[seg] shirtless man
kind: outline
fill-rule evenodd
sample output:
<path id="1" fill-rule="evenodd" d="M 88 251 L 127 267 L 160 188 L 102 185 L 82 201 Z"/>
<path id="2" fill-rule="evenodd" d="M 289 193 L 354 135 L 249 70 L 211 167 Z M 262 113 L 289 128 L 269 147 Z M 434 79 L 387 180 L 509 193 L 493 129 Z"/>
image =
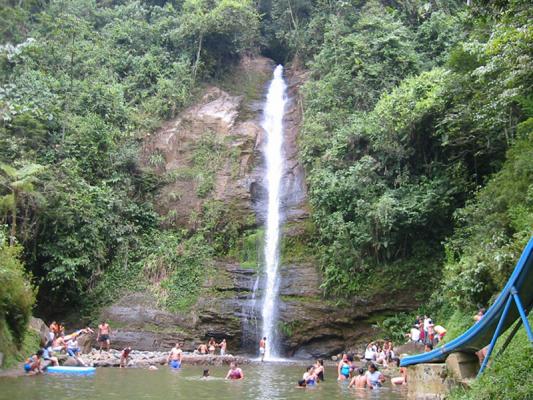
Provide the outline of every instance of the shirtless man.
<path id="1" fill-rule="evenodd" d="M 100 344 L 100 351 L 101 353 L 103 347 L 105 347 L 106 351 L 108 351 L 110 347 L 110 341 L 109 337 L 111 332 L 108 324 L 105 320 L 99 325 L 98 330 L 98 338 L 97 340 Z"/>
<path id="2" fill-rule="evenodd" d="M 226 340 L 227 339 L 223 339 L 220 343 L 219 345 L 220 349 L 220 355 L 223 356 L 226 354 L 227 345 Z"/>
<path id="3" fill-rule="evenodd" d="M 265 337 L 264 337 L 260 340 L 259 345 L 259 350 L 262 363 L 264 360 L 265 353 L 266 349 L 266 342 L 267 338 Z"/>
<path id="4" fill-rule="evenodd" d="M 203 343 L 198 346 L 197 350 L 200 354 L 205 355 L 208 353 L 208 348 L 206 344 L 204 343 Z"/>
<path id="5" fill-rule="evenodd" d="M 176 369 L 181 367 L 182 357 L 183 353 L 180 347 L 180 343 L 176 343 L 175 347 L 172 348 L 167 358 L 167 362 L 169 366 Z"/>

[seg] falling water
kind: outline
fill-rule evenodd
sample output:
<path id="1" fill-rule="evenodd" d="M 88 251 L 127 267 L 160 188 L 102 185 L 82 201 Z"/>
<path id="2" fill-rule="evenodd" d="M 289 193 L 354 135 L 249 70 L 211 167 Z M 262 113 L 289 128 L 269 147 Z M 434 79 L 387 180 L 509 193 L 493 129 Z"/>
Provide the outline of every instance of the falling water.
<path id="1" fill-rule="evenodd" d="M 286 85 L 283 79 L 283 67 L 279 64 L 274 71 L 274 75 L 269 87 L 262 122 L 262 126 L 266 133 L 266 144 L 263 150 L 266 161 L 266 177 L 268 192 L 268 203 L 266 223 L 266 234 L 264 248 L 264 257 L 266 277 L 266 283 L 264 291 L 262 314 L 263 325 L 262 330 L 262 336 L 267 338 L 265 359 L 271 359 L 277 357 L 276 318 L 276 305 L 278 297 L 279 287 L 278 271 L 279 267 L 280 219 L 280 192 L 284 160 L 282 151 L 283 135 L 283 121 L 286 99 Z"/>

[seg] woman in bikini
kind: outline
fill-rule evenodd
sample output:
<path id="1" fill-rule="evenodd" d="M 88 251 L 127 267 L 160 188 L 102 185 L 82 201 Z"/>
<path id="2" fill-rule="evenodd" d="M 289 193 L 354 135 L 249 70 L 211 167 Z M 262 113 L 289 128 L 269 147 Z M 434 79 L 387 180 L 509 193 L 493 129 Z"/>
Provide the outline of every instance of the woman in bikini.
<path id="1" fill-rule="evenodd" d="M 230 369 L 227 374 L 225 379 L 236 380 L 240 380 L 244 379 L 244 374 L 242 370 L 242 369 L 237 367 L 237 364 L 232 362 L 230 365 Z"/>

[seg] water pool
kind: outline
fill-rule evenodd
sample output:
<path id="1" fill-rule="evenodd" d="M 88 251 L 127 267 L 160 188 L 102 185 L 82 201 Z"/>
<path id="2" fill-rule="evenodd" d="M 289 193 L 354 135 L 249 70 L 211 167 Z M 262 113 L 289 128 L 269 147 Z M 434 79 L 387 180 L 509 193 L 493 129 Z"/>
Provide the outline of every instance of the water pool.
<path id="1" fill-rule="evenodd" d="M 408 398 L 406 387 L 390 387 L 390 383 L 377 390 L 348 389 L 348 384 L 336 382 L 336 370 L 333 366 L 326 368 L 326 381 L 314 388 L 298 389 L 296 383 L 305 370 L 304 365 L 277 363 L 255 363 L 242 366 L 245 376 L 244 381 L 227 381 L 223 379 L 228 369 L 224 367 L 209 367 L 211 377 L 207 380 L 200 379 L 204 366 L 186 366 L 182 369 L 175 371 L 163 366 L 156 371 L 137 369 L 99 368 L 93 376 L 79 376 L 52 374 L 37 376 L 13 378 L 4 377 L 0 379 L 0 399 L 21 400 L 46 399 L 68 399 L 72 400 L 99 399 L 111 400 L 118 399 L 190 399 L 194 400 L 215 399 L 219 400 L 232 399 L 255 399 L 259 400 L 282 399 L 292 400 L 303 399 L 366 399 L 395 400 Z"/>

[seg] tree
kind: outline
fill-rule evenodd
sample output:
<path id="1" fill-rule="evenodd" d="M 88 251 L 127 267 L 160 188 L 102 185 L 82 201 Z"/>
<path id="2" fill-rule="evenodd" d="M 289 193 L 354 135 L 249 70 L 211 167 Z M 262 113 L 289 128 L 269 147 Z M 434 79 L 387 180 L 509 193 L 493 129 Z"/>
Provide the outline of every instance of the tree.
<path id="1" fill-rule="evenodd" d="M 17 169 L 7 164 L 0 164 L 0 169 L 2 173 L 0 176 L 0 183 L 9 193 L 0 198 L 0 206 L 6 210 L 11 212 L 11 229 L 9 242 L 11 246 L 15 245 L 17 229 L 17 209 L 21 204 L 23 197 L 41 197 L 34 187 L 37 180 L 37 175 L 43 171 L 43 166 L 38 164 L 28 163 Z"/>

